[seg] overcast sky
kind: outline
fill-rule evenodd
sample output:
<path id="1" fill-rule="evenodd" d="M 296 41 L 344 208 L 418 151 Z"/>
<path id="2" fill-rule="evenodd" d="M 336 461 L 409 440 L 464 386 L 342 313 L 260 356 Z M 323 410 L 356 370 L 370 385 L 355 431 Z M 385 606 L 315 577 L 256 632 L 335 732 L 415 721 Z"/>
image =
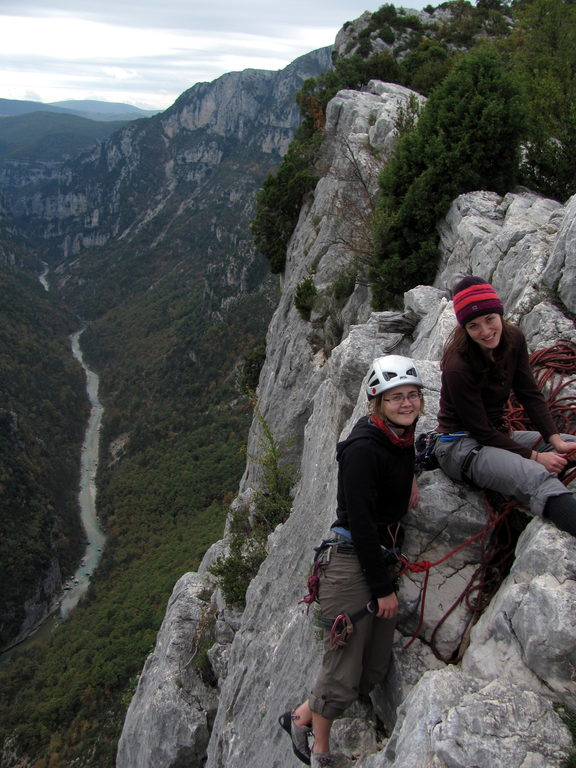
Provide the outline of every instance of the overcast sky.
<path id="1" fill-rule="evenodd" d="M 274 70 L 281 69 L 302 54 L 333 43 L 336 35 L 345 22 L 358 18 L 364 10 L 375 11 L 384 3 L 363 0 L 170 0 L 0 0 L 0 98 L 25 99 L 48 102 L 72 99 L 92 99 L 133 104 L 144 108 L 165 109 L 185 90 L 200 81 L 210 81 L 227 72 L 253 68 Z M 414 0 L 394 5 L 422 9 L 430 0 Z"/>

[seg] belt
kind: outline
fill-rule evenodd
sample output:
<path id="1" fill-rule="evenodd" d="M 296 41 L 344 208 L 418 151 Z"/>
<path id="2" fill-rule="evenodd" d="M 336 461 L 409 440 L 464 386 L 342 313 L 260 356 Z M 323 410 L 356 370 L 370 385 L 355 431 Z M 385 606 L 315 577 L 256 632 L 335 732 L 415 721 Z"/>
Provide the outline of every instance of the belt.
<path id="1" fill-rule="evenodd" d="M 353 555 L 357 554 L 353 542 L 340 540 L 335 546 L 337 552 L 341 554 Z M 390 560 L 390 562 L 396 564 L 398 561 L 398 555 L 402 554 L 399 550 L 388 548 L 383 545 L 380 545 L 382 550 Z"/>
<path id="2" fill-rule="evenodd" d="M 341 542 L 336 545 L 336 552 L 343 554 L 355 554 L 355 548 L 353 543 L 349 542 Z"/>
<path id="3" fill-rule="evenodd" d="M 458 431 L 460 432 L 448 433 L 441 433 L 438 439 L 440 443 L 454 442 L 459 440 L 465 437 L 469 437 L 470 435 L 468 431 Z"/>

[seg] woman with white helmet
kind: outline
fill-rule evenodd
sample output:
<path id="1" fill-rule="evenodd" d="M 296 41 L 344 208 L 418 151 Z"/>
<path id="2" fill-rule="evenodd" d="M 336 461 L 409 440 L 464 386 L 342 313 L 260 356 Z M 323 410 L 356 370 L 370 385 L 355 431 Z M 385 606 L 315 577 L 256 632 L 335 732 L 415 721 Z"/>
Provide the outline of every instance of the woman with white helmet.
<path id="1" fill-rule="evenodd" d="M 280 724 L 291 735 L 293 751 L 302 762 L 321 768 L 334 768 L 338 761 L 330 751 L 329 739 L 333 720 L 360 696 L 365 696 L 385 675 L 389 662 L 398 607 L 394 577 L 394 549 L 400 544 L 402 536 L 400 521 L 410 507 L 418 502 L 418 492 L 414 477 L 414 425 L 422 409 L 422 381 L 412 360 L 402 356 L 390 355 L 375 359 L 369 369 L 366 386 L 370 411 L 354 425 L 349 437 L 337 445 L 338 475 L 336 520 L 331 527 L 331 538 L 323 543 L 323 557 L 319 572 L 318 600 L 325 629 L 325 648 L 321 671 L 308 699 L 293 711 L 280 716 Z M 310 749 L 309 739 L 315 739 Z"/>

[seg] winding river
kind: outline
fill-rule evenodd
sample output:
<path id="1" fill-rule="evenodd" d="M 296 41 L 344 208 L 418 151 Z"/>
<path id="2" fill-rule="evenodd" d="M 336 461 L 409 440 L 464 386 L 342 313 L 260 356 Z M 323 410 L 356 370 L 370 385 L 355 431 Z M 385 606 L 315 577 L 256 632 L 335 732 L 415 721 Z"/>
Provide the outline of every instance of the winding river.
<path id="1" fill-rule="evenodd" d="M 80 513 L 87 540 L 87 546 L 85 554 L 77 571 L 64 587 L 64 596 L 61 602 L 59 611 L 61 617 L 66 617 L 86 591 L 92 574 L 97 566 L 105 543 L 105 536 L 98 522 L 96 506 L 96 475 L 98 464 L 100 435 L 103 411 L 103 407 L 98 397 L 99 377 L 87 367 L 84 361 L 80 345 L 80 338 L 84 329 L 72 334 L 71 341 L 73 354 L 82 366 L 86 374 L 87 390 L 91 408 L 81 455 L 81 466 L 79 496 Z"/>
<path id="2" fill-rule="evenodd" d="M 85 553 L 75 573 L 63 586 L 62 596 L 52 613 L 25 639 L 3 652 L 0 657 L 0 666 L 5 666 L 11 659 L 14 652 L 20 653 L 30 643 L 40 642 L 48 638 L 52 632 L 69 614 L 87 590 L 91 577 L 99 562 L 105 542 L 105 536 L 99 524 L 96 509 L 96 475 L 99 457 L 99 445 L 103 408 L 98 396 L 99 378 L 84 362 L 80 345 L 80 339 L 84 328 L 71 335 L 72 354 L 80 363 L 85 371 L 87 391 L 91 407 L 89 419 L 81 452 L 81 465 L 79 495 L 80 514 L 87 541 Z"/>

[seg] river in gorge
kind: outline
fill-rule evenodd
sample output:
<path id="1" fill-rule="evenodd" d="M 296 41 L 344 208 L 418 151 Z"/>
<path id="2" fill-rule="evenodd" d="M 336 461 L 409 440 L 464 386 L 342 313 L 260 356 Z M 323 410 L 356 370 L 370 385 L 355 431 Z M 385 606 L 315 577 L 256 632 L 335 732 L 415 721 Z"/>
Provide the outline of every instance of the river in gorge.
<path id="1" fill-rule="evenodd" d="M 66 618 L 87 590 L 91 577 L 99 563 L 105 543 L 105 536 L 98 522 L 96 503 L 96 478 L 99 456 L 99 447 L 103 407 L 98 397 L 99 377 L 85 364 L 80 345 L 80 341 L 84 328 L 71 335 L 72 354 L 85 370 L 87 392 L 90 404 L 90 414 L 82 447 L 79 492 L 79 510 L 86 539 L 86 549 L 77 570 L 63 586 L 62 594 L 53 611 L 32 634 L 12 648 L 4 652 L 0 657 L 2 666 L 8 662 L 13 652 L 20 654 L 27 644 L 43 640 Z"/>
<path id="2" fill-rule="evenodd" d="M 98 397 L 99 377 L 88 368 L 84 361 L 80 345 L 82 329 L 71 336 L 73 356 L 81 363 L 86 375 L 87 391 L 91 408 L 81 455 L 79 498 L 80 513 L 87 540 L 87 547 L 81 563 L 73 577 L 64 585 L 64 593 L 58 613 L 63 619 L 73 609 L 82 595 L 86 592 L 91 576 L 98 564 L 105 541 L 105 536 L 98 522 L 96 504 L 96 476 L 98 465 L 100 435 L 103 411 L 103 407 Z"/>

